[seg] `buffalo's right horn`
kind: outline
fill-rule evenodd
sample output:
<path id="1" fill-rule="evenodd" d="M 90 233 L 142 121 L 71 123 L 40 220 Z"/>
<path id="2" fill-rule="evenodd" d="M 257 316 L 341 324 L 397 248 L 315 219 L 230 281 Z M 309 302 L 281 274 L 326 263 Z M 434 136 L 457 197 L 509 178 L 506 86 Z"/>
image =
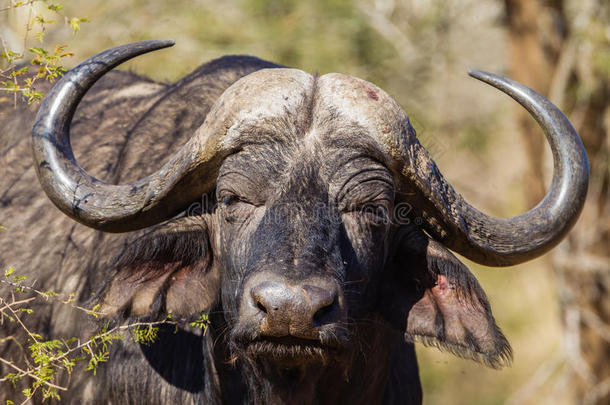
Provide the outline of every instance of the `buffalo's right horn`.
<path id="1" fill-rule="evenodd" d="M 70 143 L 69 130 L 72 118 L 78 104 L 89 88 L 108 71 L 121 63 L 139 55 L 174 45 L 173 41 L 154 40 L 128 44 L 104 51 L 82 63 L 67 73 L 53 88 L 45 98 L 36 117 L 33 129 L 33 151 L 37 173 L 43 189 L 56 206 L 67 215 L 84 224 L 103 231 L 122 232 L 146 227 L 172 217 L 198 198 L 215 180 L 216 153 L 210 152 L 216 148 L 211 142 L 202 149 L 192 144 L 200 140 L 195 139 L 188 143 L 156 173 L 130 184 L 120 185 L 107 184 L 87 174 L 76 162 Z"/>

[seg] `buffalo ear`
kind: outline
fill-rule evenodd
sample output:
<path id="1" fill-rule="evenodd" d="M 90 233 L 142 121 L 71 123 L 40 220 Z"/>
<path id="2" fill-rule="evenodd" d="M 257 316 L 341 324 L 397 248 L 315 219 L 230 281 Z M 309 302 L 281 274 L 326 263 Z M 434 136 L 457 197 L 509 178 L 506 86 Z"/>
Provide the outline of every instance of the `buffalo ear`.
<path id="1" fill-rule="evenodd" d="M 402 286 L 400 292 L 394 296 L 393 311 L 399 308 L 403 322 L 406 311 L 406 321 L 405 340 L 412 342 L 420 342 L 428 346 L 433 346 L 461 357 L 475 360 L 493 368 L 500 368 L 509 364 L 512 359 L 512 351 L 508 342 L 495 322 L 485 293 L 467 267 L 442 245 L 421 234 L 402 240 L 403 248 L 395 270 L 399 272 Z"/>
<path id="2" fill-rule="evenodd" d="M 148 233 L 127 244 L 112 265 L 114 270 L 101 291 L 101 312 L 107 317 L 138 317 L 161 318 L 168 314 L 179 317 L 189 317 L 211 309 L 218 297 L 220 278 L 218 267 L 213 265 L 207 228 L 203 222 L 192 218 L 183 218 L 170 224 Z"/>

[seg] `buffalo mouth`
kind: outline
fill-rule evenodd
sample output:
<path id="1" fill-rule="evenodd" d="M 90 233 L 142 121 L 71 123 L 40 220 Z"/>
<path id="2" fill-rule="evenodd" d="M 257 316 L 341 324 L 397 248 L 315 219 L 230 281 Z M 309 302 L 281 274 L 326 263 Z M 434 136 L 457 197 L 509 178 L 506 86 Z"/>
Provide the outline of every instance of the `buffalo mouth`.
<path id="1" fill-rule="evenodd" d="M 325 343 L 320 340 L 305 339 L 289 336 L 283 337 L 260 337 L 246 344 L 245 349 L 246 355 L 250 358 L 276 364 L 285 368 L 291 368 L 314 364 L 324 364 L 342 358 L 346 348 L 346 344 L 332 343 Z"/>

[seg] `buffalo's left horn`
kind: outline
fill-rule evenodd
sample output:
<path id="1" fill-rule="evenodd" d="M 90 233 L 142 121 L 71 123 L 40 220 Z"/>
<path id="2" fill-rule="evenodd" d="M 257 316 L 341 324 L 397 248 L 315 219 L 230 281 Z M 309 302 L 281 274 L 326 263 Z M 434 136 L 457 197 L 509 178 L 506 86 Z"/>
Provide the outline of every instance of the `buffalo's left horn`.
<path id="1" fill-rule="evenodd" d="M 410 149 L 412 167 L 405 168 L 403 180 L 409 193 L 413 195 L 413 203 L 416 213 L 422 220 L 424 228 L 434 237 L 451 249 L 474 261 L 491 266 L 505 266 L 517 264 L 541 255 L 556 245 L 574 225 L 582 209 L 588 188 L 589 168 L 586 152 L 578 135 L 568 120 L 557 107 L 544 97 L 528 87 L 504 77 L 480 71 L 471 71 L 470 75 L 508 94 L 526 109 L 536 120 L 543 130 L 550 145 L 554 161 L 554 169 L 551 187 L 542 201 L 528 212 L 512 218 L 493 218 L 472 207 L 451 186 L 444 178 L 426 150 L 417 141 Z"/>

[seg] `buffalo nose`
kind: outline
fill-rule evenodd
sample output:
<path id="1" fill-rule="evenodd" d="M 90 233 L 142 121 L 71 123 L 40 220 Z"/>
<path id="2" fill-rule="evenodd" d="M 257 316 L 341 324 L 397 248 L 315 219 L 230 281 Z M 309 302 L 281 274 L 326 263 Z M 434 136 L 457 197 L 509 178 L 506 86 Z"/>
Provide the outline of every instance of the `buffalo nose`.
<path id="1" fill-rule="evenodd" d="M 319 286 L 310 284 L 290 285 L 283 282 L 271 281 L 263 281 L 252 288 L 250 292 L 253 304 L 263 319 L 260 326 L 262 334 L 268 336 L 291 336 L 309 339 L 318 339 L 318 327 L 336 322 L 341 318 L 336 286 Z"/>

